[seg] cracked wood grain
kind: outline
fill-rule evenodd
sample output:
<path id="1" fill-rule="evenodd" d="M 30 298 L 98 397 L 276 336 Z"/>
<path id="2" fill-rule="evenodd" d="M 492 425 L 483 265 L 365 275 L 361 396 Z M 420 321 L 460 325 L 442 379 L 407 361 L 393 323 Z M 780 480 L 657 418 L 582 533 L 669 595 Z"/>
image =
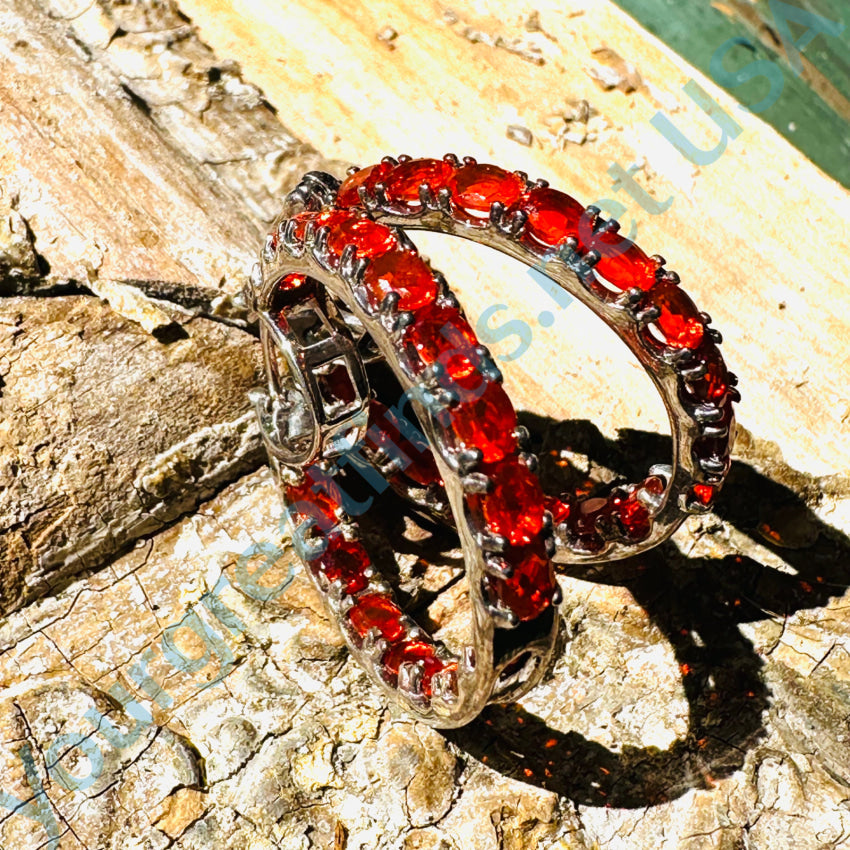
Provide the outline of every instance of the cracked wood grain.
<path id="1" fill-rule="evenodd" d="M 242 80 L 236 64 L 218 61 L 172 4 L 38 2 L 4 2 L 0 19 L 0 290 L 2 443 L 0 447 L 0 520 L 4 541 L 0 558 L 0 612 L 37 597 L 80 570 L 97 567 L 138 538 L 163 526 L 262 461 L 258 439 L 245 394 L 259 379 L 258 355 L 244 311 L 235 300 L 278 197 L 303 169 L 324 165 L 319 156 L 288 133 L 257 89 Z M 86 294 L 106 299 L 108 308 Z"/>
<path id="2" fill-rule="evenodd" d="M 261 379 L 258 349 L 251 336 L 207 319 L 192 319 L 181 325 L 182 337 L 166 344 L 91 296 L 60 296 L 47 298 L 8 298 L 0 301 L 0 375 L 2 379 L 0 442 L 0 520 L 4 542 L 0 560 L 0 603 L 5 610 L 39 596 L 80 570 L 95 568 L 139 537 L 159 529 L 262 461 L 258 432 L 245 395 Z"/>
<path id="3" fill-rule="evenodd" d="M 839 847 L 850 824 L 846 808 L 849 682 L 846 560 L 849 541 L 822 518 L 849 506 L 847 483 L 810 507 L 794 495 L 810 482 L 756 443 L 747 445 L 732 474 L 740 487 L 719 505 L 718 513 L 695 521 L 659 552 L 621 565 L 562 574 L 566 616 L 560 654 L 546 681 L 519 706 L 490 709 L 468 728 L 442 734 L 399 718 L 349 656 L 284 536 L 274 483 L 265 469 L 239 482 L 107 567 L 8 617 L 0 630 L 0 738 L 3 740 L 5 791 L 24 805 L 0 818 L 0 841 L 13 848 L 47 836 L 47 813 L 25 808 L 41 787 L 62 847 L 331 847 L 342 823 L 348 848 L 451 848 L 451 850 L 638 848 L 674 839 L 680 847 Z M 756 562 L 758 528 L 770 517 L 780 541 Z M 420 553 L 391 538 L 404 582 Z M 802 544 L 785 535 L 806 521 L 817 533 Z M 439 599 L 428 604 L 436 628 L 446 627 Z"/>

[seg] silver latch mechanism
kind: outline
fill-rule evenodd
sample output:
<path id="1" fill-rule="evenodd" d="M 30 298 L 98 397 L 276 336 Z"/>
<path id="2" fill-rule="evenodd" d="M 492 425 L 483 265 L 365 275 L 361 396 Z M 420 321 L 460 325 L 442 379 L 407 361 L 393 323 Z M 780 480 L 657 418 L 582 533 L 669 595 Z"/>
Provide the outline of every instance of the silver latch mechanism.
<path id="1" fill-rule="evenodd" d="M 339 319 L 329 317 L 316 298 L 311 298 L 288 309 L 285 316 L 260 312 L 261 335 L 269 390 L 254 392 L 252 396 L 264 441 L 271 454 L 283 464 L 300 468 L 318 458 L 342 454 L 363 438 L 368 424 L 369 387 L 362 359 L 345 323 Z"/>

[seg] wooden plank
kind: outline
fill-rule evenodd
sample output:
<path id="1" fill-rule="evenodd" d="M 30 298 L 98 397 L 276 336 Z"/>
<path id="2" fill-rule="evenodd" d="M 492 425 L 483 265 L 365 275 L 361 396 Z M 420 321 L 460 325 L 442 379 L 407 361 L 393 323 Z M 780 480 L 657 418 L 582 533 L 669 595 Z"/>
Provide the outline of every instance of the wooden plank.
<path id="1" fill-rule="evenodd" d="M 847 421 L 850 415 L 846 350 L 850 260 L 842 248 L 850 206 L 847 193 L 756 116 L 741 112 L 733 99 L 638 26 L 609 2 L 536 2 L 534 16 L 523 2 L 404 6 L 376 0 L 361 5 L 355 17 L 347 3 L 309 0 L 282 9 L 270 0 L 185 0 L 182 7 L 199 25 L 202 36 L 220 52 L 235 57 L 285 117 L 295 120 L 308 141 L 335 158 L 367 163 L 386 153 L 439 154 L 449 149 L 521 168 L 568 189 L 586 203 L 611 198 L 629 208 L 620 218 L 650 252 L 660 251 L 683 276 L 684 285 L 724 332 L 726 357 L 742 380 L 741 422 L 757 436 L 776 442 L 793 466 L 821 475 L 846 466 Z M 520 403 L 561 419 L 570 412 L 560 385 L 551 386 L 552 350 L 575 363 L 598 343 L 587 336 L 583 310 L 563 310 L 551 335 L 534 326 L 535 341 L 515 377 L 513 390 Z M 686 161 L 649 122 L 661 110 L 697 145 L 710 151 L 718 142 L 720 131 L 681 89 L 692 77 L 743 130 L 713 164 L 699 168 Z M 508 300 L 506 273 L 494 260 L 474 283 L 461 289 L 472 312 Z M 659 201 L 673 201 L 668 211 L 652 216 L 612 184 L 611 163 L 642 165 L 635 179 Z M 583 144 L 562 144 L 546 133 L 581 100 L 599 114 Z M 634 66 L 642 82 L 634 92 L 602 88 L 594 79 L 604 68 L 603 46 Z M 569 381 L 570 398 L 592 396 L 604 428 L 614 426 L 585 371 L 559 369 L 555 380 Z M 536 139 L 530 148 L 506 138 L 507 125 L 527 125 Z M 545 303 L 532 288 L 523 287 L 524 319 L 536 316 Z M 450 280 L 458 276 L 456 252 L 443 264 Z M 389 46 L 376 37 L 387 26 L 399 33 Z M 649 391 L 634 401 L 642 410 L 653 409 Z M 619 374 L 631 375 L 627 367 L 602 360 Z M 581 341 L 568 355 L 563 346 L 568 339 Z"/>
<path id="2" fill-rule="evenodd" d="M 144 535 L 151 534 L 265 459 L 247 392 L 260 382 L 260 353 L 230 297 L 241 288 L 280 196 L 303 170 L 328 164 L 285 130 L 259 92 L 200 43 L 175 8 L 106 7 L 88 3 L 48 4 L 48 10 L 25 0 L 0 9 L 0 297 L 0 328 L 0 614 L 57 587 L 82 570 L 96 568 Z M 62 293 L 67 297 L 39 299 L 30 295 Z"/>

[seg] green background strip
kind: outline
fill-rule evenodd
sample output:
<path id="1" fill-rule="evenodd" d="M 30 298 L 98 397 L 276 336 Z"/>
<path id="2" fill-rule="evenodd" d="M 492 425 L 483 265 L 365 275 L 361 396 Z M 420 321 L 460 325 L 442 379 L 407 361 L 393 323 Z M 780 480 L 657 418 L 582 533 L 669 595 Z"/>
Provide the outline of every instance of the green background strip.
<path id="1" fill-rule="evenodd" d="M 680 55 L 713 79 L 710 67 L 712 55 L 729 39 L 739 39 L 725 56 L 724 67 L 731 72 L 744 68 L 755 60 L 773 60 L 782 72 L 785 84 L 778 101 L 759 114 L 811 160 L 845 186 L 850 188 L 850 0 L 794 0 L 792 5 L 845 25 L 840 36 L 820 34 L 803 50 L 804 64 L 802 76 L 797 76 L 785 56 L 768 0 L 717 0 L 713 3 L 708 0 L 613 0 L 616 4 Z M 771 91 L 771 83 L 764 77 L 757 77 L 732 89 L 715 80 L 745 106 L 759 103 Z M 805 32 L 800 25 L 792 22 L 788 25 L 795 40 Z"/>

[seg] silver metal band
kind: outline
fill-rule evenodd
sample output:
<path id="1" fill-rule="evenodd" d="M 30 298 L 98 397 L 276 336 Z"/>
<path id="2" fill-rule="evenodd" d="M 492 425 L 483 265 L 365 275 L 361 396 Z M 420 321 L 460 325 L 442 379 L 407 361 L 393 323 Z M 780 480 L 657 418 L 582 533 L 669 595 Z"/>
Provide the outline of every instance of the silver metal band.
<path id="1" fill-rule="evenodd" d="M 411 377 L 399 361 L 397 343 L 409 316 L 397 309 L 397 299 L 386 298 L 379 311 L 370 310 L 357 292 L 369 260 L 358 258 L 352 245 L 336 256 L 327 247 L 328 228 L 308 226 L 297 236 L 292 216 L 303 210 L 318 210 L 334 198 L 339 183 L 328 175 L 310 173 L 287 199 L 281 215 L 246 288 L 246 297 L 259 316 L 269 386 L 253 396 L 263 436 L 283 492 L 299 482 L 309 468 L 332 480 L 339 474 L 339 457 L 363 439 L 368 422 L 369 387 L 361 354 L 363 340 L 368 337 L 406 392 L 435 456 L 463 551 L 471 604 L 472 642 L 452 655 L 441 647 L 438 652 L 446 667 L 432 677 L 429 695 L 421 689 L 421 664 L 401 664 L 397 685 L 390 684 L 380 670 L 389 645 L 374 629 L 359 642 L 346 619 L 353 607 L 367 595 L 389 597 L 392 591 L 370 567 L 367 587 L 350 595 L 309 566 L 317 555 L 310 547 L 323 541 L 311 538 L 310 523 L 299 523 L 297 512 L 290 511 L 290 528 L 298 551 L 332 614 L 341 624 L 352 653 L 387 694 L 418 719 L 437 727 L 461 726 L 473 719 L 488 701 L 510 701 L 534 686 L 547 667 L 557 631 L 557 588 L 547 609 L 530 622 L 520 622 L 510 611 L 492 603 L 483 594 L 481 580 L 499 570 L 469 523 L 465 509 L 464 457 L 451 450 L 435 417 L 441 399 Z M 301 275 L 318 285 L 321 297 L 311 297 L 289 309 L 284 325 L 270 312 L 276 290 L 291 275 Z M 342 405 L 327 402 L 317 381 L 330 366 L 343 366 L 354 392 L 351 400 Z M 357 526 L 341 509 L 336 512 L 334 532 L 351 541 L 359 539 Z M 404 618 L 405 640 L 429 639 L 415 623 Z M 444 285 L 438 297 L 446 304 L 457 303 Z M 403 231 L 394 231 L 400 245 L 410 244 Z"/>
<path id="2" fill-rule="evenodd" d="M 541 271 L 565 291 L 593 311 L 621 339 L 640 362 L 660 394 L 668 415 L 672 438 L 672 457 L 670 463 L 653 466 L 648 475 L 662 478 L 666 485 L 662 494 L 641 490 L 637 496 L 653 517 L 650 535 L 639 542 L 608 538 L 600 551 L 589 552 L 578 550 L 565 525 L 556 527 L 556 563 L 597 563 L 629 557 L 657 546 L 675 532 L 688 513 L 701 513 L 708 509 L 691 496 L 693 486 L 706 481 L 720 483 L 725 474 L 724 461 L 713 458 L 695 459 L 693 449 L 698 440 L 724 431 L 713 426 L 722 413 L 717 405 L 685 402 L 684 383 L 700 376 L 700 365 L 693 363 L 690 350 L 653 344 L 646 329 L 658 315 L 657 308 L 639 308 L 645 294 L 638 290 L 615 292 L 600 283 L 592 271 L 599 254 L 577 252 L 576 240 L 570 240 L 556 252 L 522 238 L 526 220 L 521 211 L 510 214 L 500 202 L 493 203 L 487 216 L 472 221 L 468 215 L 459 214 L 446 187 L 435 192 L 426 184 L 419 186 L 419 202 L 412 211 L 399 212 L 399 206 L 388 198 L 385 185 L 379 182 L 373 189 L 359 188 L 360 205 L 377 222 L 400 227 L 407 231 L 422 230 L 456 236 L 490 247 Z M 720 334 L 708 326 L 711 317 L 701 313 L 709 339 L 720 343 Z M 618 224 L 599 219 L 599 226 L 616 231 Z M 528 186 L 548 187 L 545 180 Z M 671 280 L 679 280 L 675 273 L 667 272 Z"/>

